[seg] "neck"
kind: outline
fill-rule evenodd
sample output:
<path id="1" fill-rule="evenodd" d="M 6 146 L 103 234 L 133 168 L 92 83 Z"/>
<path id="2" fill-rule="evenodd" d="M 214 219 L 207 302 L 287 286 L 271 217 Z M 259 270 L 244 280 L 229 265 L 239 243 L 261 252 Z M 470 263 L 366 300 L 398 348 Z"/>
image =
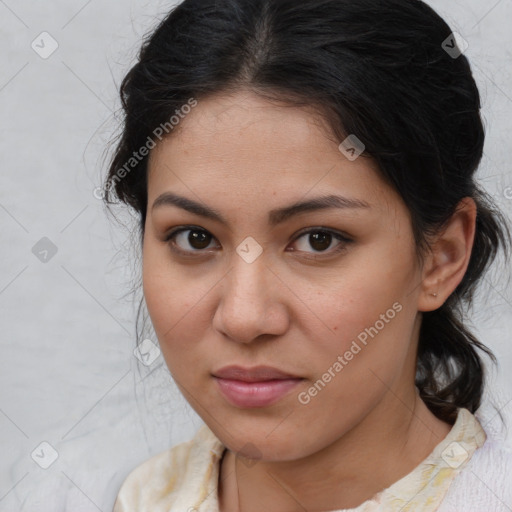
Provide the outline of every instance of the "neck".
<path id="1" fill-rule="evenodd" d="M 219 503 L 221 512 L 274 512 L 286 510 L 291 512 L 309 510 L 333 510 L 341 508 L 354 508 L 408 474 L 429 455 L 449 432 L 452 426 L 434 417 L 412 387 L 409 395 L 398 400 L 393 395 L 383 401 L 366 416 L 358 425 L 321 451 L 299 460 L 277 462 L 259 461 L 254 466 L 246 465 L 227 449 L 221 465 L 219 484 Z"/>

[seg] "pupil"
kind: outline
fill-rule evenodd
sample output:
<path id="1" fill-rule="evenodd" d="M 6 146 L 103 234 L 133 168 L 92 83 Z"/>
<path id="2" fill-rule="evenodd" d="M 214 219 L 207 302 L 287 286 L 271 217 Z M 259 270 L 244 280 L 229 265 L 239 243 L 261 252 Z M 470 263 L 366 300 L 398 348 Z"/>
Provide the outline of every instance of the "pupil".
<path id="1" fill-rule="evenodd" d="M 316 250 L 321 251 L 327 249 L 330 245 L 332 240 L 332 236 L 328 233 L 316 233 L 310 235 L 310 243 L 312 247 Z"/>
<path id="2" fill-rule="evenodd" d="M 191 231 L 189 235 L 189 243 L 194 247 L 198 249 L 202 249 L 207 248 L 210 242 L 209 237 L 205 232 Z"/>

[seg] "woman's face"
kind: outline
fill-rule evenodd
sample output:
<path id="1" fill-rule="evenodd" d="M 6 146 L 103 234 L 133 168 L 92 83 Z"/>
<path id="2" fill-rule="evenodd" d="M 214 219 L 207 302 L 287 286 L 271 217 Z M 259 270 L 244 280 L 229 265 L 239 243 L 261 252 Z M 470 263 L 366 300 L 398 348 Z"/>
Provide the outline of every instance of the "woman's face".
<path id="1" fill-rule="evenodd" d="M 421 280 L 408 211 L 398 195 L 380 177 L 375 163 L 367 158 L 350 159 L 326 133 L 313 111 L 270 103 L 248 91 L 200 100 L 171 136 L 157 145 L 150 155 L 148 182 L 148 207 L 143 250 L 143 287 L 148 308 L 167 366 L 190 404 L 229 449 L 267 460 L 292 460 L 316 453 L 371 418 L 380 419 L 404 406 L 399 398 L 414 391 L 415 351 L 419 325 L 418 301 Z M 249 369 L 265 365 L 297 378 L 276 380 L 271 373 L 254 377 L 259 383 L 239 382 L 240 374 L 219 380 L 219 370 L 234 365 Z"/>

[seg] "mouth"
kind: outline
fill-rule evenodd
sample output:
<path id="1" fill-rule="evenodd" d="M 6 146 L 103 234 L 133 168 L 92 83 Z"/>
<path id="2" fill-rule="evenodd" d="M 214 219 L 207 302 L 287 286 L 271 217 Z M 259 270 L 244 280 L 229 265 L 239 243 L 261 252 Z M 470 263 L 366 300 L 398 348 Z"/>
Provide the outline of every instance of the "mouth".
<path id="1" fill-rule="evenodd" d="M 237 407 L 244 408 L 266 407 L 279 401 L 301 382 L 305 379 L 303 378 L 271 367 L 261 366 L 253 368 L 245 368 L 237 366 L 229 366 L 216 371 L 212 375 L 219 387 L 219 389 L 228 402 Z"/>

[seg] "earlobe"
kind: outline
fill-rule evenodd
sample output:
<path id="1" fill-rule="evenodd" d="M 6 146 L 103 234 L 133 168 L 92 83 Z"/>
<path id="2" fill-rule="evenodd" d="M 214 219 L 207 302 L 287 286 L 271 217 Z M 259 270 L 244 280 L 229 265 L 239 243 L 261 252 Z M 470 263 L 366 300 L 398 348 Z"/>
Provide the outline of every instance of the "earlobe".
<path id="1" fill-rule="evenodd" d="M 475 201 L 468 197 L 460 201 L 455 212 L 447 223 L 431 242 L 431 250 L 426 259 L 423 269 L 421 291 L 418 300 L 418 310 L 425 312 L 438 309 L 454 291 L 462 280 L 469 264 L 475 236 L 477 209 Z"/>

